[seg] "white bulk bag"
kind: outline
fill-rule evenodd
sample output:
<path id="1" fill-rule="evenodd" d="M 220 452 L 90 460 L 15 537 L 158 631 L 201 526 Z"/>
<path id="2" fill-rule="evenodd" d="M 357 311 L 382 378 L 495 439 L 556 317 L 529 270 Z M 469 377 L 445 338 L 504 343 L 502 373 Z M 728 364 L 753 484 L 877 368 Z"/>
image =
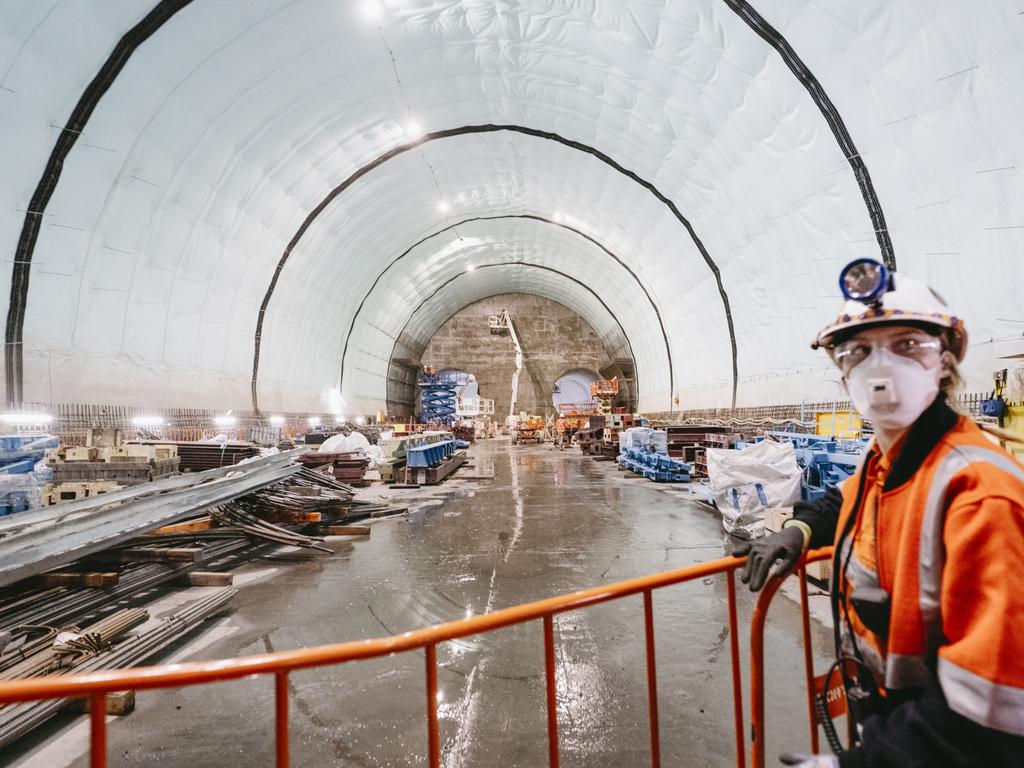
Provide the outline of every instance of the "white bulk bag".
<path id="1" fill-rule="evenodd" d="M 762 535 L 764 528 L 764 514 L 767 507 L 788 507 L 801 498 L 801 473 L 791 444 L 763 441 L 740 450 L 724 449 L 707 449 L 707 467 L 713 495 L 723 518 L 723 526 L 728 533 L 744 538 L 756 538 Z"/>

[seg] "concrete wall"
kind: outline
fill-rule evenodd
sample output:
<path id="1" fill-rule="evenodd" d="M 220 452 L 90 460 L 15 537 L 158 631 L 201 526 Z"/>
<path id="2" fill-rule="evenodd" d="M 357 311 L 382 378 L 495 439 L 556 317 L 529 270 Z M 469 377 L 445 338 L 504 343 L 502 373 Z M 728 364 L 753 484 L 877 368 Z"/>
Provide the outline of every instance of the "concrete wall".
<path id="1" fill-rule="evenodd" d="M 514 346 L 508 334 L 492 335 L 488 327 L 488 317 L 508 308 L 524 349 L 525 363 L 519 382 L 517 410 L 537 414 L 553 413 L 551 394 L 555 381 L 568 370 L 582 368 L 613 376 L 615 364 L 591 326 L 582 318 L 559 303 L 540 297 L 523 294 L 505 294 L 480 301 L 463 309 L 438 329 L 421 355 L 421 363 L 443 369 L 450 368 L 464 370 L 477 376 L 481 397 L 495 399 L 495 418 L 503 421 L 508 414 L 515 360 Z"/>

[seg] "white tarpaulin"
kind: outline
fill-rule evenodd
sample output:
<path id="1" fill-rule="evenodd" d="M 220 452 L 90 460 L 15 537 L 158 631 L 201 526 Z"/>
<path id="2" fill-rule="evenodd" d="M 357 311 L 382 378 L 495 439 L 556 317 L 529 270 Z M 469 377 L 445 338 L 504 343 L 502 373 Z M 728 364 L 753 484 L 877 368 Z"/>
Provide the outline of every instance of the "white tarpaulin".
<path id="1" fill-rule="evenodd" d="M 740 450 L 724 449 L 707 449 L 708 472 L 715 501 L 722 514 L 724 528 L 728 533 L 744 538 L 757 538 L 763 533 L 765 509 L 769 507 L 788 507 L 801 498 L 801 473 L 791 444 L 763 441 Z"/>

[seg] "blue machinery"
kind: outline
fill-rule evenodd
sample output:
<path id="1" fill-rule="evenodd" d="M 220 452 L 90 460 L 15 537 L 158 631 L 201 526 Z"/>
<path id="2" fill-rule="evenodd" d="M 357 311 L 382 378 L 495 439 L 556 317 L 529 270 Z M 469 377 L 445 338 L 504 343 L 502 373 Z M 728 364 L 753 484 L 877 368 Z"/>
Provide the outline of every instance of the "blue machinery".
<path id="1" fill-rule="evenodd" d="M 797 462 L 802 471 L 802 496 L 804 500 L 809 501 L 823 497 L 828 489 L 837 485 L 855 472 L 868 445 L 869 440 L 851 439 L 841 440 L 829 437 L 776 431 L 767 433 L 771 438 L 780 442 L 790 442 L 793 446 Z M 742 448 L 744 443 L 738 442 L 735 447 Z"/>
<path id="2" fill-rule="evenodd" d="M 455 440 L 449 439 L 437 442 L 425 443 L 416 446 L 411 445 L 406 448 L 407 467 L 424 468 L 433 466 L 450 457 L 455 451 L 457 447 Z"/>
<path id="3" fill-rule="evenodd" d="M 417 376 L 417 385 L 420 389 L 421 422 L 449 426 L 456 420 L 457 390 L 469 383 L 469 374 L 453 371 L 443 371 L 441 372 L 420 372 Z"/>
<path id="4" fill-rule="evenodd" d="M 690 465 L 669 456 L 639 449 L 627 448 L 618 456 L 617 463 L 635 473 L 657 482 L 690 482 Z"/>

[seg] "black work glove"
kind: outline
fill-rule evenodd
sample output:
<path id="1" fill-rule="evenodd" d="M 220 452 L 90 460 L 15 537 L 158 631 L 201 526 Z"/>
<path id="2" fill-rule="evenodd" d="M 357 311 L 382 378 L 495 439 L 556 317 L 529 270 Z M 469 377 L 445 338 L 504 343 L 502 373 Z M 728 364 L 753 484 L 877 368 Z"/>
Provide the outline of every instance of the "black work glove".
<path id="1" fill-rule="evenodd" d="M 799 527 L 789 526 L 776 533 L 755 540 L 742 542 L 734 547 L 732 554 L 737 557 L 749 555 L 739 575 L 741 582 L 748 583 L 751 591 L 759 591 L 767 579 L 771 567 L 776 561 L 780 561 L 779 576 L 787 574 L 797 565 L 804 550 L 805 537 L 803 532 Z"/>

